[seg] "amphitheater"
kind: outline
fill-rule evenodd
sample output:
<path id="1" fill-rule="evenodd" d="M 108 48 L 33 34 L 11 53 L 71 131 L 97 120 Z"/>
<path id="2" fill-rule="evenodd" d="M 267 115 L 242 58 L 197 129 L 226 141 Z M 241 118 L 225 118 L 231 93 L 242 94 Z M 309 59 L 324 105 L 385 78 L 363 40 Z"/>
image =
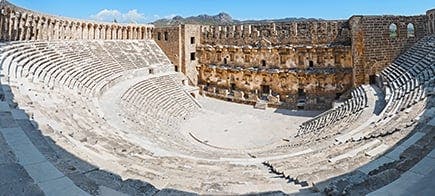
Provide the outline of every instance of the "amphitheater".
<path id="1" fill-rule="evenodd" d="M 232 195 L 236 194 L 283 195 L 433 195 L 435 180 L 435 8 L 417 16 L 353 16 L 347 20 L 316 20 L 217 26 L 185 25 L 158 27 L 153 25 L 108 23 L 82 20 L 44 14 L 22 8 L 2 0 L 0 18 L 0 195 Z"/>

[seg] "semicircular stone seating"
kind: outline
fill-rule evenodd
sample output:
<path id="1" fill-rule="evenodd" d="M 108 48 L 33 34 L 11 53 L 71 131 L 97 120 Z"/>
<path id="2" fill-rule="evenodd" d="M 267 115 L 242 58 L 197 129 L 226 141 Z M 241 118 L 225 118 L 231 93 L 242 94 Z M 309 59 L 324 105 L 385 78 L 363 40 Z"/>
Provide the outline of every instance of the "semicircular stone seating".
<path id="1" fill-rule="evenodd" d="M 235 193 L 230 189 L 208 187 L 203 183 L 208 181 L 210 171 L 224 184 L 235 189 L 241 185 L 232 185 L 233 181 L 244 182 L 248 187 L 257 184 L 268 184 L 257 189 L 256 192 L 291 189 L 285 182 L 271 178 L 260 164 L 236 164 L 226 160 L 218 161 L 224 154 L 218 154 L 209 147 L 197 144 L 193 145 L 178 133 L 176 126 L 200 107 L 191 96 L 183 90 L 180 79 L 180 75 L 172 70 L 169 61 L 153 40 L 112 41 L 45 41 L 9 42 L 1 45 L 2 83 L 5 111 L 11 118 L 15 118 L 15 112 L 19 113 L 19 127 L 29 138 L 34 145 L 33 150 L 39 150 L 46 159 L 47 167 L 41 168 L 59 172 L 51 178 L 39 181 L 38 175 L 29 174 L 35 182 L 29 184 L 29 189 L 41 188 L 44 193 L 61 194 L 63 185 L 78 191 L 83 190 L 91 194 L 107 191 L 116 191 L 131 194 L 153 194 L 167 190 L 163 188 L 173 188 L 201 193 Z M 130 80 L 138 82 L 119 92 L 120 98 L 117 103 L 123 108 L 116 113 L 128 129 L 118 129 L 106 120 L 107 116 L 100 103 L 103 94 L 119 84 Z M 250 157 L 245 153 L 235 152 L 238 157 Z M 129 129 L 138 130 L 140 135 L 133 135 Z M 56 190 L 49 189 L 56 186 L 50 183 L 61 183 Z M 7 134 L 2 127 L 2 135 Z M 36 171 L 26 166 L 29 171 Z M 58 182 L 60 176 L 64 181 Z M 151 75 L 149 69 L 154 69 Z M 170 177 L 177 176 L 177 180 Z"/>

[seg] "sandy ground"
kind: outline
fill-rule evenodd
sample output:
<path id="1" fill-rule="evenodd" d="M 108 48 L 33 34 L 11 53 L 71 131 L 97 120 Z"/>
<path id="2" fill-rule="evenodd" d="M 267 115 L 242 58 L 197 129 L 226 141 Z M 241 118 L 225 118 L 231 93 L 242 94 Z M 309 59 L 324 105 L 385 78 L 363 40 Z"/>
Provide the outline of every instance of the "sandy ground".
<path id="1" fill-rule="evenodd" d="M 203 107 L 201 111 L 188 120 L 184 122 L 181 128 L 184 134 L 191 134 L 198 139 L 209 145 L 221 148 L 234 149 L 248 149 L 260 147 L 268 145 L 289 137 L 296 134 L 298 126 L 303 122 L 310 119 L 322 111 L 303 111 L 268 108 L 266 110 L 254 109 L 253 106 L 228 102 L 211 98 L 203 97 L 199 97 L 198 100 Z"/>

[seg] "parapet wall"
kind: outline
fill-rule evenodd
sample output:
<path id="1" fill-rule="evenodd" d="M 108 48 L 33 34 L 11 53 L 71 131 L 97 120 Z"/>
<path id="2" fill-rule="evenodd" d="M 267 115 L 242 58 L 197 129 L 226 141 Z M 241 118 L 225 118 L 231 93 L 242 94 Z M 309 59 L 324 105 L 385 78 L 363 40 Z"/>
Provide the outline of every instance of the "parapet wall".
<path id="1" fill-rule="evenodd" d="M 150 39 L 154 25 L 119 24 L 117 23 L 107 23 L 74 19 L 48 15 L 21 8 L 14 5 L 6 1 L 1 1 L 0 6 L 1 10 L 0 15 L 0 41 L 11 41 L 34 40 L 46 40 L 79 39 L 91 40 L 100 39 L 104 40 L 119 39 L 125 40 L 132 39 Z"/>
<path id="2" fill-rule="evenodd" d="M 273 45 L 296 45 L 303 44 L 307 45 L 324 44 L 333 44 L 350 45 L 350 34 L 348 22 L 340 20 L 333 21 L 315 20 L 309 21 L 287 22 L 273 23 L 251 24 L 220 26 L 202 26 L 201 29 L 202 43 L 207 44 L 214 45 L 218 44 L 223 45 L 236 45 L 241 46 L 248 45 L 255 46 L 260 44 L 265 39 Z"/>
<path id="3" fill-rule="evenodd" d="M 355 81 L 355 85 L 357 85 L 369 82 L 369 76 L 378 74 L 396 58 L 410 47 L 421 38 L 428 34 L 427 25 L 427 15 L 422 15 L 418 16 L 352 16 L 349 21 L 351 28 L 352 36 L 352 51 Z"/>

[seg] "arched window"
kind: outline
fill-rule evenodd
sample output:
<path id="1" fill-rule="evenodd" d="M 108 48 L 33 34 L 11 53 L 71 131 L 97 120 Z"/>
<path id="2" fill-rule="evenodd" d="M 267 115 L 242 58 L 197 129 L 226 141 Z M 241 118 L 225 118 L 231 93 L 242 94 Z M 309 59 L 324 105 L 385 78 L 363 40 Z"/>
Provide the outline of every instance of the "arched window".
<path id="1" fill-rule="evenodd" d="M 169 37 L 168 39 L 169 35 L 168 37 L 168 32 L 164 32 L 164 40 L 167 41 L 168 41 Z"/>
<path id="2" fill-rule="evenodd" d="M 407 37 L 409 38 L 410 37 L 414 37 L 415 35 L 414 30 L 415 32 L 414 27 L 415 26 L 411 23 L 410 22 L 407 26 Z"/>
<path id="3" fill-rule="evenodd" d="M 389 29 L 389 33 L 391 38 L 393 38 L 397 37 L 397 25 L 393 23 L 391 25 L 390 23 Z"/>
<path id="4" fill-rule="evenodd" d="M 160 40 L 161 40 L 161 33 L 159 31 L 157 34 L 157 39 Z"/>

